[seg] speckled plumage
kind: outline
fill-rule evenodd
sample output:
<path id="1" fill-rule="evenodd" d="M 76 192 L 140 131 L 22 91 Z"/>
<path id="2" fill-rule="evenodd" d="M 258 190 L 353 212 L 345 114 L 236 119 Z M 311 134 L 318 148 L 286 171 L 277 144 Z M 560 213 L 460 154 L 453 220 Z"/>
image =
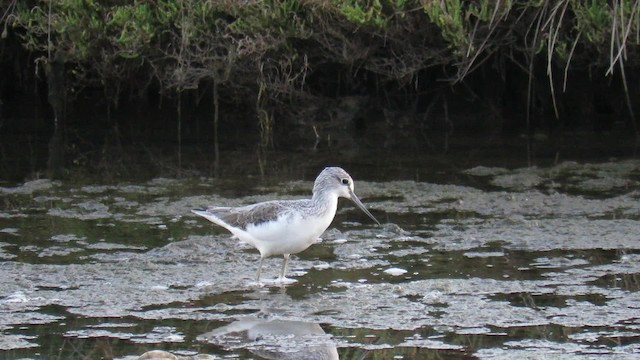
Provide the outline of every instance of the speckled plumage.
<path id="1" fill-rule="evenodd" d="M 278 217 L 285 216 L 290 212 L 304 214 L 304 216 L 309 216 L 316 215 L 326 210 L 322 205 L 318 206 L 308 199 L 302 200 L 282 200 L 268 201 L 251 205 L 239 207 L 210 207 L 206 210 L 208 214 L 214 215 L 229 225 L 246 231 L 249 225 L 258 225 L 263 223 L 277 220 Z"/>
<path id="2" fill-rule="evenodd" d="M 284 277 L 289 256 L 305 250 L 327 229 L 334 217 L 337 209 L 338 197 L 344 197 L 350 199 L 379 225 L 379 223 L 364 206 L 354 193 L 353 181 L 348 173 L 339 167 L 327 167 L 319 174 L 314 183 L 312 199 L 290 200 L 274 200 L 241 207 L 210 207 L 205 210 L 192 210 L 192 212 L 205 218 L 229 230 L 234 236 L 258 249 L 261 255 L 256 277 L 259 282 L 263 258 L 273 255 L 283 255 L 284 259 L 280 279 Z"/>

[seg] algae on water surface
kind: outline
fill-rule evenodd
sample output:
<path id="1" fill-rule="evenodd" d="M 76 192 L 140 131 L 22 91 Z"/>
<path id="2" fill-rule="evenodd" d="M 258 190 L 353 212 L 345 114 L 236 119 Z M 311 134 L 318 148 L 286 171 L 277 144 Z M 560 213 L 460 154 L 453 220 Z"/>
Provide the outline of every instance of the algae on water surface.
<path id="1" fill-rule="evenodd" d="M 637 161 L 597 164 L 564 163 L 551 168 L 505 169 L 470 169 L 464 173 L 475 179 L 474 186 L 398 181 L 379 183 L 356 181 L 359 195 L 385 226 L 373 226 L 353 208 L 341 203 L 336 219 L 321 241 L 290 261 L 297 283 L 284 287 L 251 285 L 258 258 L 257 251 L 236 242 L 223 230 L 189 215 L 189 209 L 203 204 L 240 205 L 271 198 L 296 198 L 312 185 L 308 181 L 282 184 L 296 196 L 280 192 L 231 199 L 211 192 L 213 179 L 159 180 L 145 183 L 118 185 L 83 184 L 71 186 L 56 182 L 28 183 L 20 187 L 0 189 L 6 205 L 0 211 L 0 347 L 4 358 L 77 358 L 110 352 L 114 358 L 134 359 L 150 349 L 166 350 L 184 358 L 196 356 L 269 356 L 273 354 L 308 354 L 309 349 L 349 358 L 356 356 L 419 358 L 426 356 L 496 358 L 565 356 L 578 359 L 595 355 L 611 358 L 630 358 L 639 351 L 640 315 L 640 210 Z M 265 262 L 265 277 L 276 277 L 281 259 L 271 258 Z M 289 324 L 300 332 L 285 332 L 280 324 Z"/>

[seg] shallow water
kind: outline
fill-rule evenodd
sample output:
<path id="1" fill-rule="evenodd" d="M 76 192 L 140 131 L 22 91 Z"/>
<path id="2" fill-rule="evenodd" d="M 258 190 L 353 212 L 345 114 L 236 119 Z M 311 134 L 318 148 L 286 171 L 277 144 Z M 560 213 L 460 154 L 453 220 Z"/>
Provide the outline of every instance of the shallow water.
<path id="1" fill-rule="evenodd" d="M 553 167 L 514 169 L 476 167 L 460 171 L 455 185 L 411 181 L 371 182 L 356 181 L 356 193 L 384 225 L 378 226 L 347 202 L 341 202 L 339 212 L 323 240 L 292 259 L 288 276 L 298 281 L 285 287 L 270 283 L 260 287 L 252 282 L 258 259 L 257 251 L 232 240 L 225 231 L 189 213 L 189 209 L 206 204 L 241 205 L 274 198 L 298 198 L 310 192 L 311 181 L 284 182 L 268 187 L 253 184 L 245 196 L 233 196 L 233 183 L 204 178 L 168 179 L 113 185 L 35 181 L 0 190 L 0 358 L 76 359 L 93 358 L 138 359 L 145 351 L 162 350 L 184 359 L 258 358 L 301 359 L 378 359 L 471 358 L 494 359 L 533 358 L 634 358 L 640 349 L 640 162 L 631 160 L 596 164 L 563 163 Z M 276 257 L 266 260 L 262 276 L 275 279 L 282 260 Z"/>

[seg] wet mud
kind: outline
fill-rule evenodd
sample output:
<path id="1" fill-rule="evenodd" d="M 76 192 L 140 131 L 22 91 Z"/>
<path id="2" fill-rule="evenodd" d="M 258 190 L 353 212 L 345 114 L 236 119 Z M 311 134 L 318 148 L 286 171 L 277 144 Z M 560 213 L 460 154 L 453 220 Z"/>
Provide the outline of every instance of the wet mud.
<path id="1" fill-rule="evenodd" d="M 456 185 L 413 181 L 365 182 L 355 180 L 356 192 L 383 226 L 376 225 L 350 203 L 341 201 L 336 219 L 318 244 L 291 258 L 289 275 L 297 282 L 282 286 L 270 280 L 278 275 L 281 257 L 268 258 L 263 267 L 264 285 L 252 283 L 259 257 L 257 251 L 230 238 L 227 232 L 189 213 L 190 209 L 207 204 L 238 205 L 275 198 L 299 198 L 310 192 L 312 182 L 294 181 L 267 188 L 256 184 L 249 196 L 229 196 L 228 183 L 206 178 L 164 179 L 115 185 L 52 182 L 39 180 L 0 190 L 0 358 L 69 359 L 96 358 L 133 359 L 213 359 L 230 358 L 298 359 L 551 358 L 577 358 L 632 359 L 640 350 L 640 162 L 631 160 L 595 164 L 563 163 L 552 167 L 514 169 L 475 167 L 460 171 Z"/>

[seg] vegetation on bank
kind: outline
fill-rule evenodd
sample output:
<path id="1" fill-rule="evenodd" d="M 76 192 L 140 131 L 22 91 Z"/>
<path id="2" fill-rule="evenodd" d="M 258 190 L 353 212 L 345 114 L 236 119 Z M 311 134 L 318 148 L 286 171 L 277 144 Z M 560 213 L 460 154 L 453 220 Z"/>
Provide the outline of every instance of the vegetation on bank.
<path id="1" fill-rule="evenodd" d="M 335 62 L 364 68 L 388 80 L 410 82 L 422 69 L 447 64 L 456 70 L 450 80 L 459 81 L 485 58 L 498 50 L 527 55 L 543 54 L 550 61 L 608 66 L 609 73 L 629 59 L 637 61 L 637 46 L 640 41 L 639 1 L 574 0 L 480 1 L 446 0 L 433 1 L 387 0 L 289 0 L 251 1 L 216 0 L 98 1 L 94 0 L 6 1 L 3 7 L 4 38 L 9 30 L 15 32 L 27 49 L 44 53 L 63 52 L 66 63 L 72 64 L 73 84 L 103 84 L 109 80 L 117 85 L 131 80 L 131 73 L 159 81 L 164 89 L 189 89 L 208 79 L 224 82 L 232 78 L 257 87 L 263 82 L 271 92 L 292 92 L 295 88 L 304 90 L 304 75 L 318 65 Z"/>
<path id="2" fill-rule="evenodd" d="M 320 98 L 353 93 L 359 87 L 366 86 L 378 93 L 393 91 L 409 94 L 423 90 L 425 82 L 432 81 L 436 72 L 439 85 L 464 82 L 476 70 L 487 65 L 500 74 L 506 62 L 517 69 L 530 81 L 521 91 L 527 94 L 527 114 L 532 111 L 532 87 L 540 80 L 539 69 L 543 68 L 549 97 L 557 117 L 557 95 L 573 85 L 568 80 L 571 71 L 586 71 L 621 78 L 628 110 L 633 115 L 633 106 L 627 72 L 637 71 L 640 39 L 640 0 L 420 0 L 125 0 L 2 0 L 0 11 L 4 40 L 11 36 L 38 59 L 34 63 L 40 67 L 55 60 L 64 63 L 64 101 L 69 102 L 85 88 L 100 89 L 111 106 L 117 106 L 121 99 L 143 97 L 148 90 L 168 96 L 190 92 L 203 93 L 206 88 L 216 105 L 221 101 L 250 111 L 258 122 L 263 146 L 268 146 L 275 118 L 295 117 L 296 109 Z M 218 111 L 212 116 L 217 125 Z"/>

